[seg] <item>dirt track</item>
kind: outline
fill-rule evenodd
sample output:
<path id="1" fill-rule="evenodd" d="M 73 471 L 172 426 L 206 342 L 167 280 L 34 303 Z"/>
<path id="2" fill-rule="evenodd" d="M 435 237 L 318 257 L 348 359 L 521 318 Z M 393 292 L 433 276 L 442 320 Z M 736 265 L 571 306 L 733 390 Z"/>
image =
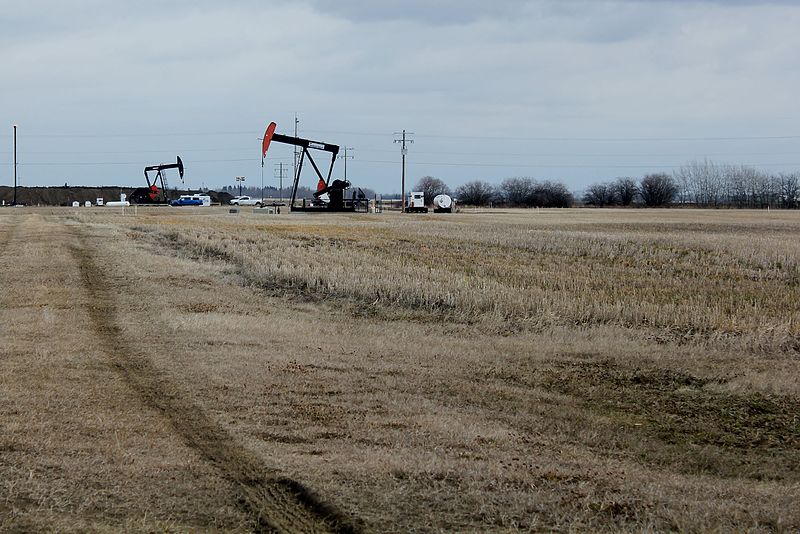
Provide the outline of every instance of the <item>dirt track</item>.
<path id="1" fill-rule="evenodd" d="M 179 384 L 154 366 L 147 356 L 139 352 L 127 341 L 119 325 L 114 294 L 110 287 L 107 274 L 95 259 L 96 250 L 79 225 L 66 226 L 47 221 L 36 215 L 12 217 L 10 225 L 3 228 L 2 239 L 6 258 L 17 257 L 15 266 L 5 265 L 3 287 L 17 285 L 19 280 L 9 280 L 8 274 L 41 271 L 43 266 L 29 263 L 23 250 L 39 247 L 54 254 L 61 248 L 69 249 L 72 260 L 64 264 L 75 271 L 72 278 L 81 282 L 75 294 L 89 319 L 85 336 L 96 340 L 97 346 L 112 368 L 123 380 L 118 384 L 131 391 L 110 392 L 112 396 L 127 397 L 132 392 L 141 412 L 164 419 L 179 439 L 231 485 L 234 493 L 220 495 L 245 513 L 253 530 L 285 532 L 349 532 L 354 530 L 336 511 L 322 502 L 298 482 L 283 477 L 240 444 L 218 425 L 196 404 L 184 396 Z M 28 512 L 24 501 L 16 502 L 7 494 L 12 514 L 24 518 Z M 48 290 L 35 293 L 43 298 L 27 303 L 31 307 L 43 307 L 53 303 Z M 0 527 L 29 529 L 31 523 L 15 523 L 12 517 L 9 523 L 0 522 Z M 189 500 L 183 505 L 191 510 L 194 504 Z M 220 525 L 195 525 L 205 529 Z M 80 311 L 76 311 L 71 317 L 80 317 Z M 58 279 L 51 278 L 50 282 L 57 285 Z"/>

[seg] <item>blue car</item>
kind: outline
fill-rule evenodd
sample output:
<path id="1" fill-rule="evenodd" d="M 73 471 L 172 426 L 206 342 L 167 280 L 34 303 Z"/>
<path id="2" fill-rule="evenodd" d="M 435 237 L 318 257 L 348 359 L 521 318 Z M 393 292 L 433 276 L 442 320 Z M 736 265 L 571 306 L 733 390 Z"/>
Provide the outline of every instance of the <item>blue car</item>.
<path id="1" fill-rule="evenodd" d="M 170 206 L 210 206 L 210 197 L 207 195 L 181 195 L 178 199 L 170 201 Z"/>

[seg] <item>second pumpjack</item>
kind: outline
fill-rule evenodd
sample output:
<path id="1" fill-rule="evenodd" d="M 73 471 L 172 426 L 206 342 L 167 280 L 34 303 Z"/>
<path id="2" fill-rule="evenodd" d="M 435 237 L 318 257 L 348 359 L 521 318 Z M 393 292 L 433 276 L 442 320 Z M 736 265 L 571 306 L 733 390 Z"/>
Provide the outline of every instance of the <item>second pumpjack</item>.
<path id="1" fill-rule="evenodd" d="M 182 181 L 184 174 L 184 165 L 179 155 L 175 164 L 163 164 L 148 166 L 144 168 L 144 175 L 148 186 L 135 189 L 131 194 L 130 201 L 139 204 L 165 204 L 169 202 L 168 193 L 168 185 L 164 171 L 171 169 L 177 169 Z M 156 175 L 151 179 L 149 173 L 156 171 Z M 161 188 L 157 187 L 160 182 Z"/>

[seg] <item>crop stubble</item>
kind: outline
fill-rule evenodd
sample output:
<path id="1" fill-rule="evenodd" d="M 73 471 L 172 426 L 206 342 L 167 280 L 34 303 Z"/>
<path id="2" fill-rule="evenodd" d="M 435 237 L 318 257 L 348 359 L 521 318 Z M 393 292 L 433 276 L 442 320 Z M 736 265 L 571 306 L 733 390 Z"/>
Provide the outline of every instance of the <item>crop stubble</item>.
<path id="1" fill-rule="evenodd" d="M 151 362 L 126 382 L 136 392 L 158 384 L 158 402 L 144 402 L 152 408 L 203 415 L 169 423 L 185 443 L 211 443 L 198 454 L 234 482 L 258 465 L 273 468 L 265 480 L 287 477 L 308 486 L 363 530 L 742 530 L 765 531 L 797 528 L 798 485 L 797 278 L 798 247 L 792 238 L 800 223 L 793 213 L 762 218 L 749 212 L 663 212 L 659 214 L 584 210 L 406 219 L 395 217 L 258 218 L 157 212 L 133 218 L 92 212 L 71 220 L 93 243 L 78 240 L 74 255 L 85 279 L 101 263 L 107 276 L 94 300 L 113 291 L 114 312 L 100 307 L 89 315 L 102 332 L 107 317 L 116 318 L 104 350 L 113 354 L 111 339 L 126 338 L 125 362 L 132 356 Z M 173 389 L 172 383 L 186 393 L 172 400 L 162 394 Z M 97 255 L 87 263 L 80 258 L 87 248 Z M 63 213 L 55 212 L 52 224 L 63 223 Z"/>
<path id="2" fill-rule="evenodd" d="M 237 489 L 229 498 L 232 505 L 238 502 L 247 514 L 251 530 L 261 532 L 349 532 L 354 530 L 334 509 L 321 501 L 300 483 L 279 475 L 241 445 L 182 394 L 181 388 L 153 366 L 148 358 L 132 347 L 146 341 L 143 337 L 132 343 L 118 326 L 114 292 L 108 284 L 105 274 L 95 261 L 93 247 L 78 225 L 57 227 L 51 223 L 43 223 L 30 217 L 22 222 L 27 227 L 37 227 L 36 235 L 28 231 L 27 240 L 36 240 L 49 247 L 55 238 L 65 242 L 79 273 L 81 288 L 87 295 L 80 301 L 85 307 L 90 322 L 89 337 L 101 347 L 102 353 L 145 409 L 153 411 L 165 419 L 182 441 Z M 8 526 L 26 528 L 31 526 L 24 517 L 18 524 L 11 518 Z M 7 242 L 15 237 L 9 231 Z M 60 529 L 65 526 L 49 525 Z"/>

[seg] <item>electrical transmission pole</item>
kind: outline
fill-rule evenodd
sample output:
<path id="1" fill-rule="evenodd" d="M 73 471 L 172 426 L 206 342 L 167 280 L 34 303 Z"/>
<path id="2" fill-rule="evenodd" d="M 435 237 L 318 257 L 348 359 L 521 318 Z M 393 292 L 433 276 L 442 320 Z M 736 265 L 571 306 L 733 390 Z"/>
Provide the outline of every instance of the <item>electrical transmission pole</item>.
<path id="1" fill-rule="evenodd" d="M 297 170 L 299 157 L 298 148 L 296 145 L 293 149 L 294 161 L 293 165 L 293 179 L 297 179 Z M 296 112 L 295 114 L 294 121 L 294 137 L 297 138 L 298 136 L 298 132 L 299 120 Z"/>
<path id="2" fill-rule="evenodd" d="M 347 159 L 353 159 L 353 156 L 351 155 L 348 156 L 348 151 L 354 150 L 354 148 L 345 146 L 342 150 L 344 154 L 337 157 L 344 160 L 344 180 L 347 181 Z"/>
<path id="3" fill-rule="evenodd" d="M 261 161 L 261 201 L 263 204 L 264 200 L 264 155 L 262 152 Z"/>
<path id="4" fill-rule="evenodd" d="M 275 165 L 275 173 L 279 179 L 280 187 L 280 202 L 283 202 L 283 198 L 282 194 L 283 190 L 282 184 L 284 176 L 285 176 L 284 171 L 284 164 L 285 163 L 281 162 Z"/>
<path id="5" fill-rule="evenodd" d="M 16 206 L 17 202 L 17 131 L 18 125 L 14 123 L 13 128 L 13 134 L 14 168 L 14 180 L 13 201 L 13 205 Z"/>
<path id="6" fill-rule="evenodd" d="M 405 168 L 406 166 L 405 161 L 407 153 L 407 144 L 414 144 L 413 140 L 407 138 L 407 136 L 413 135 L 413 132 L 407 132 L 405 129 L 401 132 L 395 132 L 395 135 L 402 135 L 401 139 L 395 139 L 393 143 L 401 143 L 402 167 L 401 190 L 401 212 L 405 212 Z"/>

